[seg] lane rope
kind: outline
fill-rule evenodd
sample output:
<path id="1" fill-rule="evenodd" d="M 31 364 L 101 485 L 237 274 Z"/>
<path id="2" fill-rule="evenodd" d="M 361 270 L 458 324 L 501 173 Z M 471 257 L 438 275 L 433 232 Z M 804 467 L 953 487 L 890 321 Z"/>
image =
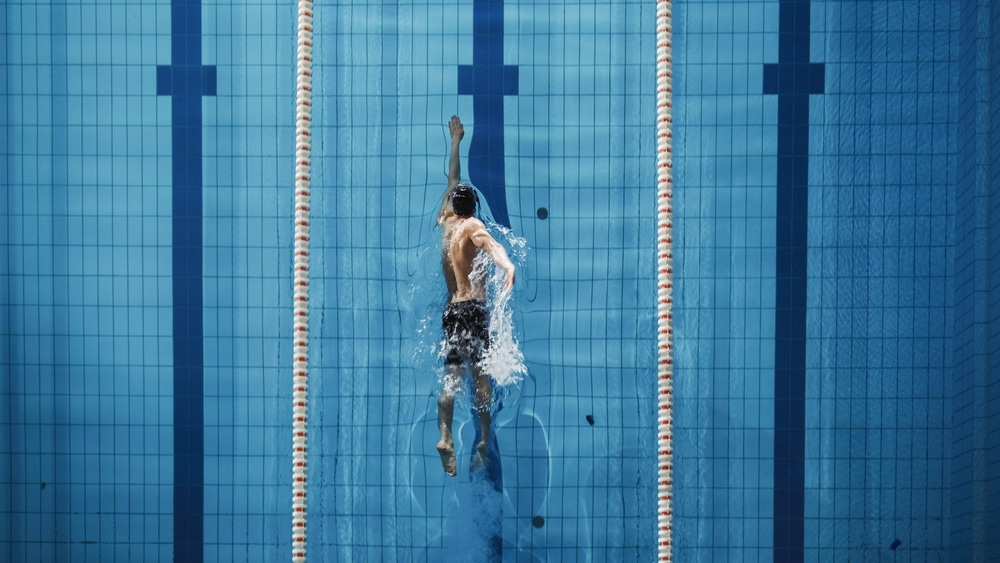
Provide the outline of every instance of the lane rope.
<path id="1" fill-rule="evenodd" d="M 673 452 L 672 447 L 673 305 L 672 109 L 672 8 L 670 0 L 657 0 L 657 96 L 658 330 L 658 552 L 660 561 L 672 561 Z M 294 285 L 293 446 L 293 562 L 306 562 L 308 377 L 308 315 L 310 199 L 312 43 L 312 1 L 299 0 L 297 66 L 295 199 Z"/>
<path id="2" fill-rule="evenodd" d="M 658 276 L 658 506 L 658 561 L 672 561 L 673 452 L 672 443 L 673 399 L 672 391 L 673 375 L 673 238 L 672 123 L 672 6 L 670 0 L 657 0 L 657 202 L 658 226 L 657 230 Z"/>
<path id="3" fill-rule="evenodd" d="M 309 276 L 311 141 L 311 111 L 313 4 L 310 0 L 298 0 L 297 38 L 295 208 L 293 282 L 293 475 L 292 502 L 292 562 L 306 562 L 307 497 L 308 384 Z"/>

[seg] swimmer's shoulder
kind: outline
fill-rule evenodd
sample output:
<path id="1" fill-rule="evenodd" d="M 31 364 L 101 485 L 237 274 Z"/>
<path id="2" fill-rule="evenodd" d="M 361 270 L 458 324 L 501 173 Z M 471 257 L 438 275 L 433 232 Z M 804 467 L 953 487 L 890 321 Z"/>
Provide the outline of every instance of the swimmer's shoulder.
<path id="1" fill-rule="evenodd" d="M 471 216 L 463 219 L 462 225 L 461 227 L 463 231 L 468 232 L 472 232 L 480 230 L 485 230 L 485 224 L 479 219 L 475 217 Z"/>
<path id="2" fill-rule="evenodd" d="M 485 224 L 477 218 L 473 217 L 461 217 L 454 215 L 443 222 L 444 236 L 446 240 L 470 240 L 482 232 L 486 231 Z"/>

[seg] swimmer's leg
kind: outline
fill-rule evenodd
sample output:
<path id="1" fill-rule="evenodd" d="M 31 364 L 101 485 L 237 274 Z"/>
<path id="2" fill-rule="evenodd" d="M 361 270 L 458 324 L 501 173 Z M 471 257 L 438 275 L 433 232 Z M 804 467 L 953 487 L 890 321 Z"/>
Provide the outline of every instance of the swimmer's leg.
<path id="1" fill-rule="evenodd" d="M 476 447 L 476 452 L 470 469 L 475 470 L 484 466 L 487 458 L 491 436 L 491 430 L 492 420 L 491 416 L 492 400 L 492 390 L 489 376 L 477 364 L 473 369 L 474 384 L 476 389 L 476 409 L 479 413 L 481 432 L 481 440 Z"/>
<path id="2" fill-rule="evenodd" d="M 461 365 L 450 364 L 446 366 L 447 372 L 445 378 L 443 388 L 438 399 L 438 422 L 442 440 L 436 446 L 445 473 L 450 476 L 457 476 L 457 464 L 455 456 L 452 432 L 452 426 L 454 407 L 454 394 L 458 388 L 461 376 Z"/>

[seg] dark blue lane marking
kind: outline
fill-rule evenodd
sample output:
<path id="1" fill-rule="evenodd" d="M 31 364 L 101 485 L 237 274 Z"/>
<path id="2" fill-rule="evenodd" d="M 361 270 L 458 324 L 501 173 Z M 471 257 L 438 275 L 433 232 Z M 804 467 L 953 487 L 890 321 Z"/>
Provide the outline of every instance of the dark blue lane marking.
<path id="1" fill-rule="evenodd" d="M 505 176 L 504 133 L 504 96 L 518 95 L 518 67 L 503 64 L 504 19 L 503 0 L 473 0 L 473 65 L 461 65 L 458 69 L 458 81 L 459 95 L 473 95 L 473 118 L 475 129 L 470 145 L 468 163 L 470 181 L 484 196 L 497 223 L 506 227 L 511 227 L 507 206 Z M 495 431 L 493 430 L 490 451 L 480 477 L 487 486 L 477 509 L 478 519 L 485 519 L 484 528 L 490 530 L 488 560 L 499 562 L 502 558 L 502 465 Z M 473 416 L 477 426 L 475 444 L 480 441 L 481 431 L 478 427 L 478 416 Z M 488 506 L 494 506 L 500 514 L 489 514 Z"/>
<path id="2" fill-rule="evenodd" d="M 778 95 L 777 237 L 776 272 L 775 372 L 774 519 L 774 561 L 778 563 L 804 561 L 805 386 L 808 198 L 809 114 L 809 94 L 823 94 L 825 86 L 824 64 L 810 63 L 810 0 L 780 0 L 779 63 L 765 65 L 763 76 L 763 93 Z"/>
<path id="3" fill-rule="evenodd" d="M 504 125 L 504 96 L 518 95 L 518 67 L 503 64 L 503 0 L 474 0 L 473 13 L 473 64 L 458 66 L 458 81 L 459 95 L 473 95 L 473 118 L 475 129 L 470 145 L 468 161 L 469 177 L 473 185 L 483 193 L 495 220 L 499 224 L 510 227 L 505 188 Z"/>
<path id="4" fill-rule="evenodd" d="M 204 524 L 204 427 L 203 371 L 202 196 L 203 181 L 202 160 L 202 96 L 216 95 L 216 67 L 201 65 L 201 0 L 173 0 L 171 5 L 172 65 L 157 67 L 157 94 L 172 97 L 172 228 L 174 383 L 174 560 L 195 563 L 203 562 Z"/>

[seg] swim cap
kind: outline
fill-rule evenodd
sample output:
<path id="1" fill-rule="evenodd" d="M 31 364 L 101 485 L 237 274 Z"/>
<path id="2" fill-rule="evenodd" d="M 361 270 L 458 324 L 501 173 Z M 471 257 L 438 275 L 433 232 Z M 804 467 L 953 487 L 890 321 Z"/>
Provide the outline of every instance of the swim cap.
<path id="1" fill-rule="evenodd" d="M 455 213 L 460 216 L 471 216 L 475 213 L 478 201 L 478 197 L 475 191 L 469 184 L 463 183 L 458 183 L 452 195 L 452 206 Z"/>

